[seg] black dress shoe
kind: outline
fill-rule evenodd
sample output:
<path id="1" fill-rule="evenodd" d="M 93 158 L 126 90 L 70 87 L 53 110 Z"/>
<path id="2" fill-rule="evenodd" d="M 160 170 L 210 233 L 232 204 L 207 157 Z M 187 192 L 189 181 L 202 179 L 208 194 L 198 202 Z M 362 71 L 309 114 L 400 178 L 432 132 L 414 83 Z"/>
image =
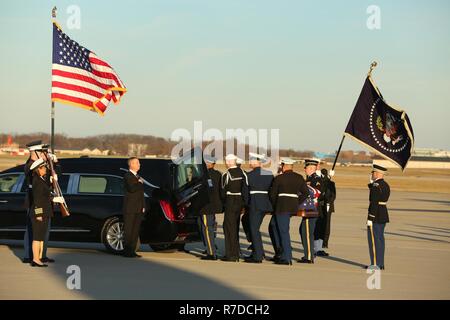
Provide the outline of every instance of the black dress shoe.
<path id="1" fill-rule="evenodd" d="M 31 263 L 32 261 L 32 259 L 28 258 L 23 258 L 22 261 L 22 263 Z"/>
<path id="2" fill-rule="evenodd" d="M 292 262 L 290 261 L 283 260 L 279 259 L 281 260 L 275 261 L 275 264 L 280 265 L 292 265 Z"/>
<path id="3" fill-rule="evenodd" d="M 214 261 L 218 259 L 216 255 L 207 255 L 200 258 L 202 260 L 209 260 Z"/>
<path id="4" fill-rule="evenodd" d="M 244 262 L 249 263 L 262 263 L 262 260 L 258 260 L 253 258 L 254 257 L 249 257 L 245 259 L 244 258 Z"/>
<path id="5" fill-rule="evenodd" d="M 328 256 L 330 255 L 326 252 L 322 250 L 320 252 L 319 250 L 316 254 L 316 256 L 320 256 L 325 257 L 323 256 Z"/>
<path id="6" fill-rule="evenodd" d="M 44 258 L 43 258 L 40 260 L 44 263 L 54 263 L 55 261 L 56 260 L 46 257 Z"/>
<path id="7" fill-rule="evenodd" d="M 312 260 L 310 260 L 302 258 L 303 259 L 298 260 L 298 263 L 310 264 L 314 264 L 314 261 Z"/>
<path id="8" fill-rule="evenodd" d="M 235 258 L 224 257 L 220 260 L 222 261 L 227 262 L 239 262 L 239 258 Z"/>
<path id="9" fill-rule="evenodd" d="M 46 264 L 39 264 L 33 261 L 31 263 L 32 268 L 33 267 L 48 267 L 48 265 Z"/>
<path id="10" fill-rule="evenodd" d="M 133 258 L 136 256 L 134 254 L 126 253 L 125 254 L 124 252 L 123 257 L 129 258 Z"/>
<path id="11" fill-rule="evenodd" d="M 276 255 L 271 258 L 267 260 L 275 262 L 281 259 L 280 258 L 280 257 Z"/>
<path id="12" fill-rule="evenodd" d="M 247 250 L 252 251 L 253 251 L 253 245 L 251 244 L 252 245 L 248 246 Z"/>
<path id="13" fill-rule="evenodd" d="M 380 270 L 385 270 L 384 264 L 383 266 L 380 266 Z"/>

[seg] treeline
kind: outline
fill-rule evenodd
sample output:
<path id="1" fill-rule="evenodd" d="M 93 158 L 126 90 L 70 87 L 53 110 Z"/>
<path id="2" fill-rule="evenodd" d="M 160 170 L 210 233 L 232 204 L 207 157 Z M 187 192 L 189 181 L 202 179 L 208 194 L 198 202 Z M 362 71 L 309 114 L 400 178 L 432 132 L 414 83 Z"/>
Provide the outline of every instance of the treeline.
<path id="1" fill-rule="evenodd" d="M 138 156 L 149 155 L 164 155 L 169 156 L 174 146 L 178 143 L 167 139 L 150 135 L 124 134 L 111 134 L 83 137 L 70 137 L 64 134 L 55 134 L 55 144 L 56 150 L 66 149 L 73 150 L 81 150 L 87 148 L 91 150 L 97 148 L 101 150 L 109 150 L 109 155 L 129 155 L 139 153 Z M 12 142 L 23 148 L 27 143 L 37 140 L 41 140 L 45 143 L 50 143 L 50 135 L 45 133 L 32 133 L 28 134 L 0 134 L 0 144 L 5 145 L 8 141 L 8 137 L 11 137 Z M 280 156 L 286 156 L 300 158 L 313 157 L 314 151 L 299 151 L 291 149 L 280 149 Z M 249 150 L 249 145 L 245 145 L 246 155 Z M 237 150 L 238 142 L 234 140 L 235 150 Z M 227 143 L 223 142 L 224 147 L 223 154 L 226 154 L 225 147 Z M 203 147 L 207 146 L 210 142 L 204 142 Z"/>

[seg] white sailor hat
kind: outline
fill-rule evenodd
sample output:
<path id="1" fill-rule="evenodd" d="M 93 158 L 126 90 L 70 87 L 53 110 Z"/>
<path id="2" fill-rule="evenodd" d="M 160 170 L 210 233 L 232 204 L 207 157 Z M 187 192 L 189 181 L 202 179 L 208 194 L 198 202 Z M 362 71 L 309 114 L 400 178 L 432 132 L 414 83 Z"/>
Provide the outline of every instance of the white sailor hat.
<path id="1" fill-rule="evenodd" d="M 265 155 L 257 154 L 258 153 L 249 152 L 249 160 L 255 160 L 259 161 L 264 162 L 266 159 Z"/>
<path id="2" fill-rule="evenodd" d="M 238 157 L 236 157 L 236 163 L 239 164 L 243 164 L 244 162 L 244 160 Z"/>
<path id="3" fill-rule="evenodd" d="M 204 161 L 207 163 L 215 164 L 216 162 L 216 158 L 210 155 L 204 155 Z"/>
<path id="4" fill-rule="evenodd" d="M 45 161 L 43 159 L 39 158 L 40 159 L 35 160 L 32 165 L 31 164 L 30 170 L 33 170 L 40 167 L 45 165 Z"/>
<path id="5" fill-rule="evenodd" d="M 238 159 L 236 155 L 232 154 L 228 154 L 225 158 L 226 161 L 234 161 L 232 160 L 236 161 Z"/>
<path id="6" fill-rule="evenodd" d="M 48 148 L 48 146 L 47 144 L 43 144 L 41 140 L 36 140 L 38 141 L 29 142 L 31 143 L 26 144 L 26 147 L 31 151 L 36 151 Z"/>
<path id="7" fill-rule="evenodd" d="M 304 162 L 305 162 L 304 165 L 305 168 L 308 166 L 312 165 L 317 166 L 320 162 L 320 160 L 315 158 L 311 159 L 305 159 Z"/>
<path id="8" fill-rule="evenodd" d="M 291 165 L 295 164 L 296 162 L 296 161 L 288 157 L 281 157 L 280 162 L 280 164 Z"/>
<path id="9" fill-rule="evenodd" d="M 372 172 L 378 172 L 386 175 L 387 174 L 387 170 L 386 168 L 376 164 L 373 164 L 372 167 Z"/>

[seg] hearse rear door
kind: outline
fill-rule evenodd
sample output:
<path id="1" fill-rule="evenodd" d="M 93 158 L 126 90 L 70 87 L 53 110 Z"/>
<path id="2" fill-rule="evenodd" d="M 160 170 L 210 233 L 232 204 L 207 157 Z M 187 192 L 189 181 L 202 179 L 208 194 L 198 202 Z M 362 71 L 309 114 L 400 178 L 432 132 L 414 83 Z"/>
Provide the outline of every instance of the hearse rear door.
<path id="1" fill-rule="evenodd" d="M 210 202 L 209 197 L 208 189 L 212 184 L 205 164 L 203 160 L 203 156 L 201 148 L 198 147 L 191 150 L 181 157 L 173 161 L 173 164 L 171 168 L 173 195 L 174 195 L 175 203 L 180 218 L 198 216 L 200 213 L 200 209 Z"/>

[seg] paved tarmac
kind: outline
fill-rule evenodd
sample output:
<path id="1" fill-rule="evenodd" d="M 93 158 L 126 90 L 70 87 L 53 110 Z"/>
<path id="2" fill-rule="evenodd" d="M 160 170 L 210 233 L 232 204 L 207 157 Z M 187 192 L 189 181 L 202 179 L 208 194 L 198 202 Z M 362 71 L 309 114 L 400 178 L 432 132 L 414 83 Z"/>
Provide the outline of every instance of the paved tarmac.
<path id="1" fill-rule="evenodd" d="M 0 299 L 300 299 L 450 299 L 450 199 L 448 194 L 437 194 L 394 192 L 388 205 L 391 221 L 386 228 L 386 270 L 381 272 L 380 289 L 368 289 L 367 282 L 370 275 L 361 267 L 369 262 L 366 226 L 368 190 L 343 189 L 338 191 L 338 198 L 332 220 L 332 232 L 329 249 L 330 257 L 316 259 L 315 265 L 304 265 L 296 263 L 292 266 L 281 266 L 266 262 L 262 264 L 230 263 L 219 261 L 203 261 L 198 258 L 203 250 L 202 243 L 189 244 L 187 248 L 192 252 L 156 253 L 151 251 L 147 245 L 141 245 L 143 259 L 129 259 L 105 253 L 102 245 L 73 243 L 52 242 L 48 254 L 57 261 L 48 268 L 34 268 L 22 263 L 23 250 L 21 241 L 0 240 Z M 294 258 L 298 260 L 303 254 L 298 229 L 300 218 L 294 217 L 291 221 L 291 236 Z M 81 269 L 81 290 L 67 288 L 67 267 L 75 264 Z M 273 254 L 267 229 L 270 216 L 266 216 L 262 228 L 264 245 L 268 256 Z M 222 228 L 218 228 L 218 251 L 223 252 L 223 239 Z M 241 246 L 245 254 L 248 243 L 241 231 Z M 218 218 L 220 226 L 223 218 L 221 214 Z"/>

